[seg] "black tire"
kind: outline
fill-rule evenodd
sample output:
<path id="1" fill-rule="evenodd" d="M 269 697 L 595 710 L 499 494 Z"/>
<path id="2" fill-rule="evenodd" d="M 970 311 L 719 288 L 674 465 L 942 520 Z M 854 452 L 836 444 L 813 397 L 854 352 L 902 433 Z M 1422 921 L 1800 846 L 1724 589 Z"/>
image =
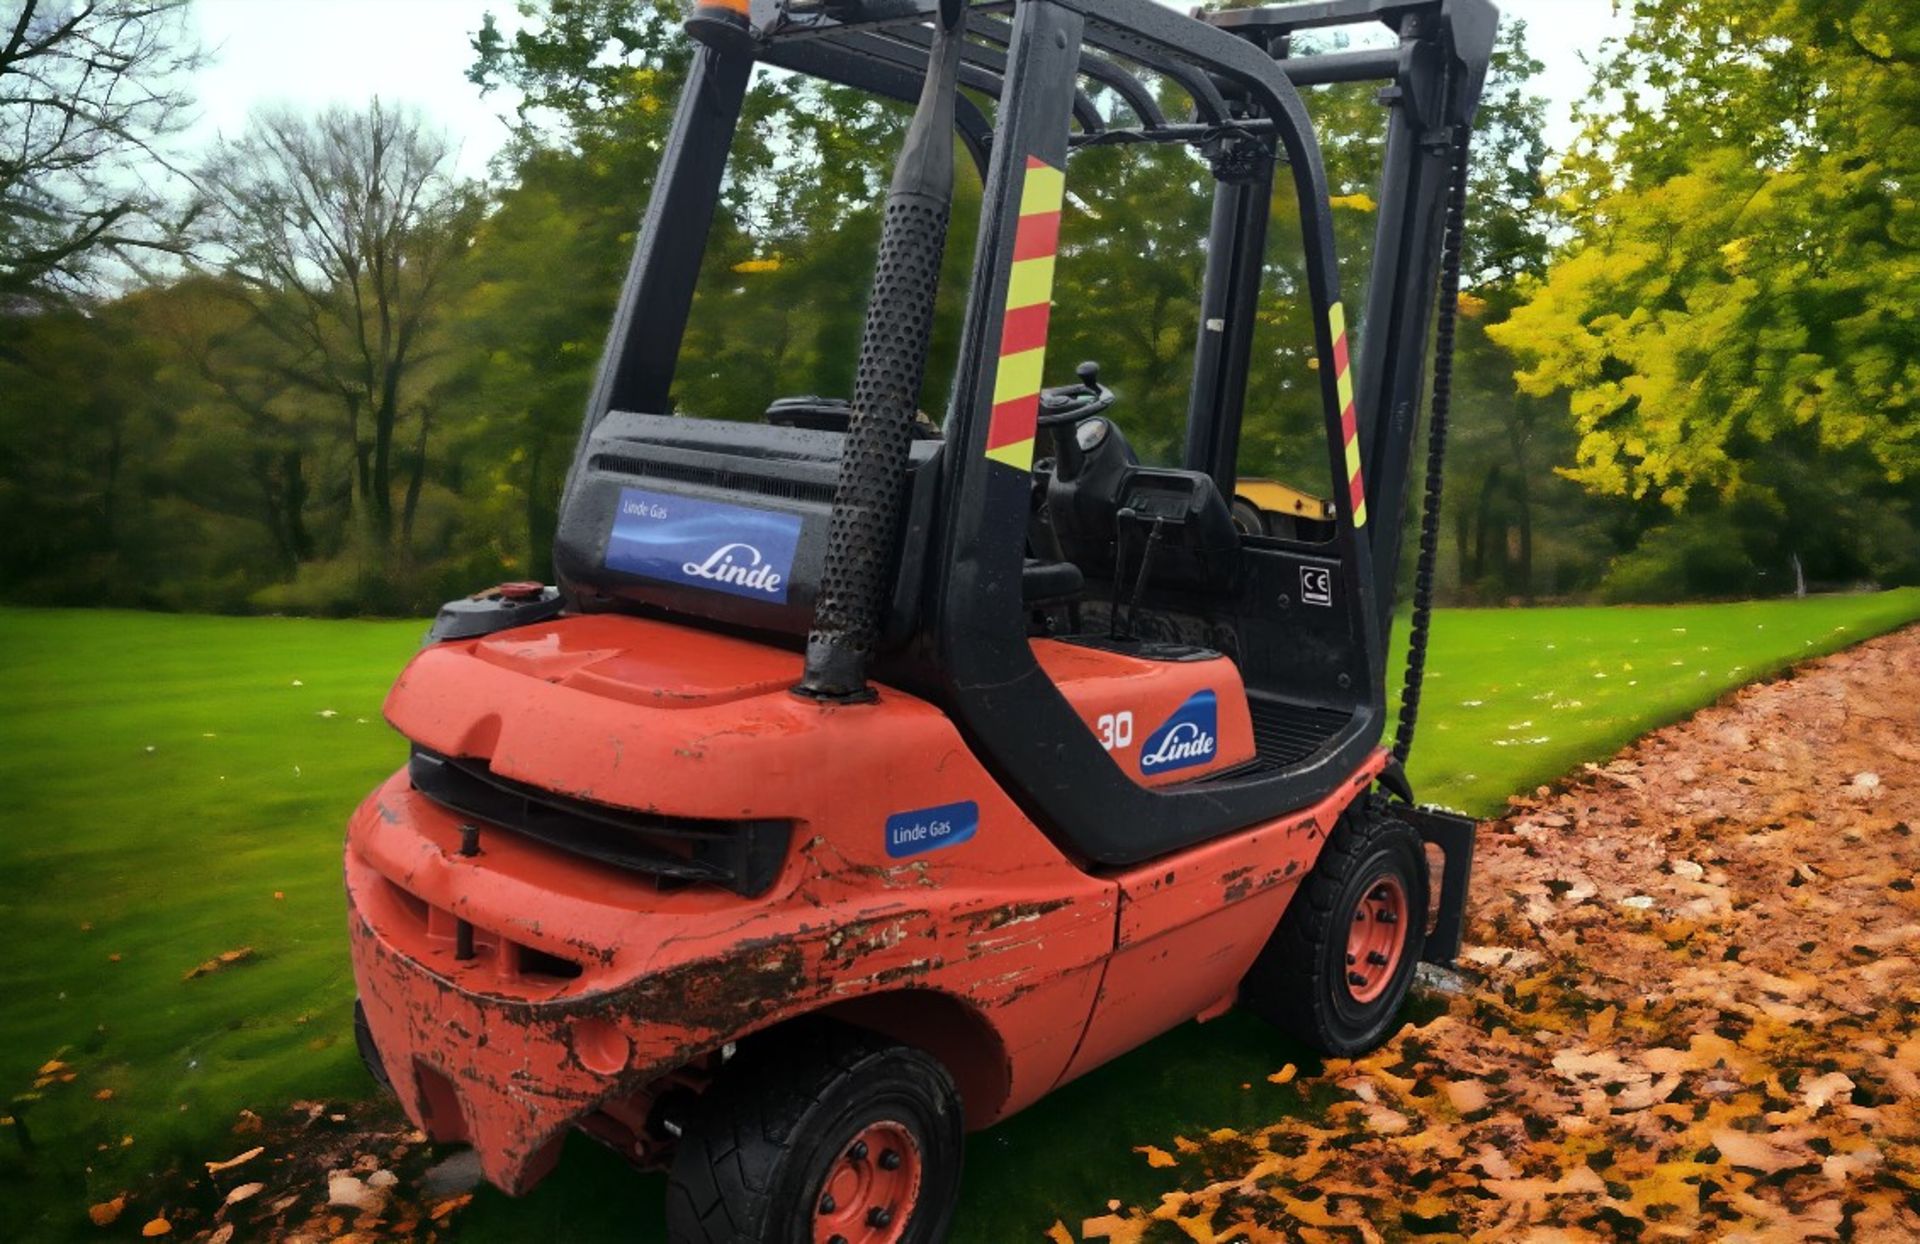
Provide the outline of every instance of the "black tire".
<path id="1" fill-rule="evenodd" d="M 395 1091 L 389 1074 L 373 1041 L 362 1003 L 356 998 L 353 1010 L 354 1036 L 358 1052 L 367 1070 L 383 1091 L 391 1095 Z"/>
<path id="2" fill-rule="evenodd" d="M 898 1244 L 937 1244 L 946 1238 L 959 1194 L 963 1151 L 963 1118 L 957 1090 L 944 1066 L 924 1052 L 833 1025 L 809 1025 L 745 1045 L 702 1098 L 682 1134 L 668 1179 L 667 1238 L 674 1244 L 810 1244 L 829 1176 L 853 1165 L 854 1145 L 875 1126 L 904 1128 L 917 1148 L 918 1181 Z M 876 1170 L 886 1155 L 862 1152 L 862 1164 Z"/>
<path id="3" fill-rule="evenodd" d="M 1409 990 L 1423 950 L 1429 904 L 1429 876 L 1424 844 L 1415 830 L 1379 811 L 1365 798 L 1342 815 L 1320 856 L 1243 984 L 1242 999 L 1251 1010 L 1329 1057 L 1351 1057 L 1377 1048 L 1389 1034 Z M 1395 923 L 1405 931 L 1390 968 L 1361 988 L 1349 985 L 1349 973 L 1368 965 L 1348 963 L 1348 938 L 1356 922 L 1366 923 L 1380 905 L 1373 902 L 1394 885 L 1400 887 L 1406 913 Z"/>
<path id="4" fill-rule="evenodd" d="M 1231 515 L 1236 528 L 1241 535 L 1263 536 L 1268 534 L 1267 524 L 1261 510 L 1245 498 L 1235 497 L 1230 504 Z"/>

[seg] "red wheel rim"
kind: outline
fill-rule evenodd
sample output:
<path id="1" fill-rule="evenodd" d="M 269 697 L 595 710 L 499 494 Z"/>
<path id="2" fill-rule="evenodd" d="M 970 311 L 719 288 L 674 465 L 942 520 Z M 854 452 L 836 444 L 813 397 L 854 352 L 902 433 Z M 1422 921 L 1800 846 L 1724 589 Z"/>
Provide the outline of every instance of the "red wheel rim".
<path id="1" fill-rule="evenodd" d="M 1364 1005 L 1378 1000 L 1388 989 L 1398 971 L 1407 941 L 1408 902 L 1405 888 L 1398 878 L 1389 876 L 1373 881 L 1356 907 L 1347 942 L 1345 976 L 1347 990 L 1354 1001 Z"/>
<path id="2" fill-rule="evenodd" d="M 885 1121 L 870 1124 L 852 1138 L 836 1157 L 821 1182 L 815 1205 L 814 1244 L 897 1244 L 904 1236 L 916 1205 L 922 1178 L 922 1157 L 912 1131 L 901 1123 Z"/>

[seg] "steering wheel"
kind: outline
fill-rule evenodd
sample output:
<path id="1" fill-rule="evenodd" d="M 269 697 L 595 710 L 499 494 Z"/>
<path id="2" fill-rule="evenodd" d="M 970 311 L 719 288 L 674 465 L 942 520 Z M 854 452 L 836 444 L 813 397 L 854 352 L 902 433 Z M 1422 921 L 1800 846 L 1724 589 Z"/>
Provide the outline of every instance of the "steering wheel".
<path id="1" fill-rule="evenodd" d="M 1118 394 L 1099 383 L 1099 364 L 1090 361 L 1081 364 L 1077 371 L 1080 384 L 1044 390 L 1041 396 L 1041 408 L 1037 423 L 1040 428 L 1057 428 L 1070 427 L 1110 409 L 1117 401 Z"/>

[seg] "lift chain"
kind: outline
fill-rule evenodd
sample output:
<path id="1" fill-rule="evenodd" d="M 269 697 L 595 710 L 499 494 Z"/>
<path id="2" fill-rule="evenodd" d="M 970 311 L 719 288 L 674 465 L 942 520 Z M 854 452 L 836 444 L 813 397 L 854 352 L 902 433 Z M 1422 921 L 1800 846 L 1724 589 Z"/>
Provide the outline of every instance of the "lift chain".
<path id="1" fill-rule="evenodd" d="M 1437 317 L 1436 348 L 1429 428 L 1427 470 L 1404 687 L 1393 752 L 1394 760 L 1404 767 L 1415 739 L 1429 641 L 1436 568 L 1440 543 L 1445 457 L 1448 436 L 1463 257 L 1467 188 L 1470 166 L 1471 134 L 1469 125 L 1456 126 L 1452 142 L 1451 184 L 1447 201 Z"/>

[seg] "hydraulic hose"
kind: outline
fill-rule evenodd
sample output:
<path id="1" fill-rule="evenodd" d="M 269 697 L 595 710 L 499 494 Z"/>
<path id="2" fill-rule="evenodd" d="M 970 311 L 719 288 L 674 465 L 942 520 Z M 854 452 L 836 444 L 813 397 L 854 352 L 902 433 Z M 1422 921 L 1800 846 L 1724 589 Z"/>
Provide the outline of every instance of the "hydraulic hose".
<path id="1" fill-rule="evenodd" d="M 1464 246 L 1465 216 L 1471 148 L 1470 126 L 1457 126 L 1452 144 L 1451 181 L 1446 208 L 1437 317 L 1435 362 L 1429 425 L 1427 467 L 1406 669 L 1393 756 L 1402 767 L 1407 763 L 1416 734 L 1431 627 L 1434 587 L 1440 542 L 1445 459 L 1448 438 Z"/>

